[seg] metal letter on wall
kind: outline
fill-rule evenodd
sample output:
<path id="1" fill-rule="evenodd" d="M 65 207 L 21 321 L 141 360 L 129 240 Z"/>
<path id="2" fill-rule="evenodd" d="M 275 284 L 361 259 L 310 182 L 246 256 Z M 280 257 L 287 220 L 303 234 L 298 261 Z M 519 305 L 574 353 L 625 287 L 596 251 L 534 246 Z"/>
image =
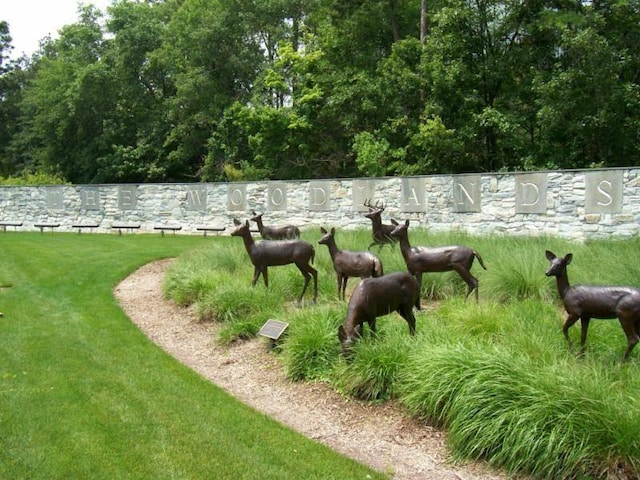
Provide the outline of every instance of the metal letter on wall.
<path id="1" fill-rule="evenodd" d="M 612 170 L 610 171 L 594 171 L 585 173 L 586 186 L 585 213 L 619 213 L 622 208 L 622 198 L 623 182 L 622 171 Z"/>
<path id="2" fill-rule="evenodd" d="M 187 210 L 192 211 L 205 211 L 207 203 L 207 193 L 206 186 L 202 185 L 198 185 L 194 186 L 187 186 Z"/>
<path id="3" fill-rule="evenodd" d="M 471 212 L 481 212 L 481 175 L 459 175 L 453 177 L 453 191 L 454 211 L 458 213 Z"/>
<path id="4" fill-rule="evenodd" d="M 285 211 L 287 208 L 287 198 L 286 194 L 287 190 L 287 185 L 283 182 L 268 183 L 268 206 L 269 210 L 278 211 Z"/>
<path id="5" fill-rule="evenodd" d="M 309 184 L 309 209 L 312 211 L 321 211 L 330 209 L 330 182 L 326 181 L 311 181 Z"/>
<path id="6" fill-rule="evenodd" d="M 81 187 L 80 191 L 81 203 L 81 208 L 84 210 L 100 210 L 100 191 L 99 187 Z"/>
<path id="7" fill-rule="evenodd" d="M 354 179 L 352 182 L 352 199 L 354 212 L 367 212 L 368 208 L 364 205 L 365 201 L 369 201 L 373 204 L 375 200 L 375 187 L 376 185 L 375 180 L 364 180 Z"/>
<path id="8" fill-rule="evenodd" d="M 48 210 L 60 210 L 64 208 L 64 188 L 57 186 L 50 187 L 46 187 L 46 204 Z"/>
<path id="9" fill-rule="evenodd" d="M 118 206 L 120 210 L 132 210 L 136 209 L 137 203 L 137 195 L 138 187 L 135 185 L 122 185 L 118 187 Z"/>
<path id="10" fill-rule="evenodd" d="M 228 184 L 227 199 L 227 209 L 230 211 L 246 211 L 246 184 L 234 184 Z"/>
<path id="11" fill-rule="evenodd" d="M 532 173 L 528 174 L 515 174 L 515 203 L 516 213 L 523 214 L 543 214 L 547 212 L 547 173 Z"/>
<path id="12" fill-rule="evenodd" d="M 424 180 L 419 178 L 402 178 L 402 195 L 401 212 L 425 212 L 425 189 Z"/>

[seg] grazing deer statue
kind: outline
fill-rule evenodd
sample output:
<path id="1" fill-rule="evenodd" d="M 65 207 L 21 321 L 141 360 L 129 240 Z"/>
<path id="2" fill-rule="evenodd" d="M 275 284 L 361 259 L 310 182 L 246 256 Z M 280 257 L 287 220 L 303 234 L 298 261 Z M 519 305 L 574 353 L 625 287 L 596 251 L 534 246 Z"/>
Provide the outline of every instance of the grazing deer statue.
<path id="1" fill-rule="evenodd" d="M 314 280 L 314 291 L 313 302 L 317 300 L 317 270 L 310 265 L 314 262 L 315 252 L 313 245 L 303 240 L 288 240 L 255 242 L 251 234 L 248 220 L 243 224 L 235 220 L 236 228 L 231 232 L 232 236 L 242 237 L 248 254 L 254 266 L 254 274 L 252 283 L 254 287 L 261 273 L 266 287 L 268 287 L 268 267 L 284 265 L 295 263 L 305 279 L 304 285 L 298 301 L 300 304 L 312 276 Z"/>
<path id="2" fill-rule="evenodd" d="M 362 279 L 369 277 L 378 277 L 383 275 L 383 267 L 379 258 L 371 252 L 354 252 L 339 249 L 335 241 L 335 228 L 331 228 L 329 232 L 321 226 L 322 237 L 317 243 L 327 245 L 337 277 L 339 299 L 344 299 L 347 283 L 349 277 L 359 277 Z"/>
<path id="3" fill-rule="evenodd" d="M 367 322 L 371 331 L 375 336 L 376 330 L 376 318 L 396 311 L 408 322 L 410 335 L 415 333 L 416 320 L 413 311 L 413 307 L 420 309 L 419 285 L 415 277 L 405 272 L 395 272 L 379 277 L 366 278 L 359 283 L 354 290 L 349 300 L 345 324 L 340 326 L 338 330 L 338 337 L 341 343 L 343 355 L 348 356 L 355 342 L 362 334 L 363 324 Z"/>
<path id="4" fill-rule="evenodd" d="M 368 250 L 374 245 L 378 245 L 380 250 L 385 244 L 395 245 L 396 241 L 390 234 L 398 224 L 394 219 L 391 219 L 392 224 L 383 224 L 382 221 L 381 216 L 385 209 L 384 204 L 380 204 L 377 202 L 373 207 L 368 199 L 362 204 L 369 209 L 369 213 L 365 214 L 365 217 L 369 218 L 372 222 L 372 230 L 373 242 L 368 246 Z"/>
<path id="5" fill-rule="evenodd" d="M 546 250 L 546 257 L 551 264 L 545 275 L 556 277 L 558 291 L 568 315 L 563 327 L 563 333 L 570 348 L 573 348 L 568 332 L 569 328 L 580 318 L 582 330 L 580 355 L 584 352 L 590 318 L 605 319 L 618 319 L 627 338 L 628 345 L 623 356 L 623 361 L 627 360 L 631 352 L 640 339 L 640 289 L 623 286 L 604 286 L 582 285 L 570 286 L 566 267 L 572 262 L 572 253 L 567 254 L 563 257 L 557 257 L 553 252 Z"/>
<path id="6" fill-rule="evenodd" d="M 296 239 L 300 237 L 300 232 L 299 228 L 293 225 L 274 227 L 264 226 L 262 219 L 263 213 L 259 214 L 252 210 L 253 217 L 250 219 L 256 223 L 259 231 L 262 238 L 266 240 L 275 240 Z"/>
<path id="7" fill-rule="evenodd" d="M 399 240 L 402 254 L 409 272 L 416 277 L 421 288 L 422 272 L 437 272 L 456 271 L 468 286 L 465 301 L 474 290 L 476 301 L 478 301 L 478 280 L 470 272 L 475 257 L 483 268 L 487 270 L 480 255 L 474 250 L 464 246 L 455 245 L 439 247 L 411 246 L 408 237 L 409 219 L 403 224 L 399 224 L 390 234 Z"/>

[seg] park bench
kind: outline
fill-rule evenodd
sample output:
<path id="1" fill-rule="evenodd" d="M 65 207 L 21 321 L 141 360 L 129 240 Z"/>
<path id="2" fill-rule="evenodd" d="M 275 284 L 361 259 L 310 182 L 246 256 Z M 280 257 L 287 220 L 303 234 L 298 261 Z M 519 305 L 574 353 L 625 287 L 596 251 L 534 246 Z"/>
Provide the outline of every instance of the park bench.
<path id="1" fill-rule="evenodd" d="M 17 231 L 17 227 L 21 227 L 23 224 L 23 222 L 7 221 L 2 221 L 1 223 L 0 221 L 0 225 L 2 228 L 3 232 L 7 232 L 7 227 L 13 227 Z"/>
<path id="2" fill-rule="evenodd" d="M 205 237 L 206 237 L 209 232 L 212 232 L 216 234 L 214 235 L 218 235 L 226 229 L 226 227 L 206 226 L 197 227 L 197 231 L 202 231 Z"/>
<path id="3" fill-rule="evenodd" d="M 121 235 L 123 231 L 128 231 L 132 233 L 133 233 L 133 230 L 136 230 L 140 228 L 140 224 L 112 224 L 111 228 L 115 230 L 118 230 L 118 234 Z"/>
<path id="4" fill-rule="evenodd" d="M 99 223 L 78 223 L 72 225 L 72 228 L 77 229 L 79 234 L 82 233 L 83 228 L 84 229 L 89 229 L 90 231 L 95 228 L 99 227 Z"/>
<path id="5" fill-rule="evenodd" d="M 60 226 L 60 224 L 58 223 L 36 223 L 35 222 L 34 227 L 39 228 L 41 233 L 43 233 L 45 228 L 48 228 L 53 232 L 54 229 Z"/>
<path id="6" fill-rule="evenodd" d="M 183 226 L 158 225 L 160 226 L 154 226 L 154 230 L 159 230 L 161 231 L 161 235 L 164 236 L 166 230 L 167 231 L 172 231 L 174 235 L 176 233 L 174 232 L 181 230 Z"/>

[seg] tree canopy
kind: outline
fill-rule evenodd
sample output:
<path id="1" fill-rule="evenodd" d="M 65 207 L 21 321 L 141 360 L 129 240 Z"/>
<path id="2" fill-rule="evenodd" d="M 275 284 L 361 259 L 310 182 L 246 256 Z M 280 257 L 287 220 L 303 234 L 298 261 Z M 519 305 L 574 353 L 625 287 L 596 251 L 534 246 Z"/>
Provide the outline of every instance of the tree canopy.
<path id="1" fill-rule="evenodd" d="M 78 6 L 78 22 L 63 27 L 55 38 L 42 38 L 40 49 L 29 58 L 10 60 L 11 26 L 0 17 L 0 177 L 42 173 L 76 183 L 211 181 L 318 178 L 629 166 L 640 163 L 640 0 L 472 0 L 380 0 L 358 1 L 330 0 L 114 0 L 104 13 L 90 4 Z"/>

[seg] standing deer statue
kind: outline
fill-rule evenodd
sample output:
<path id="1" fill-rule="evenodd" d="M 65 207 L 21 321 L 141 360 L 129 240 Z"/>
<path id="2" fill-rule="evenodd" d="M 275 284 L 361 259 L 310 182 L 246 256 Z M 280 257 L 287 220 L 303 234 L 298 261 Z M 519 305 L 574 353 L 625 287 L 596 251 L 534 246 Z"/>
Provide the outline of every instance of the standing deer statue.
<path id="1" fill-rule="evenodd" d="M 379 277 L 383 275 L 383 267 L 381 261 L 377 256 L 370 252 L 355 252 L 344 250 L 340 250 L 337 246 L 335 239 L 335 227 L 328 232 L 324 227 L 319 227 L 323 236 L 317 243 L 327 245 L 337 277 L 339 299 L 345 299 L 345 293 L 348 280 L 349 277 L 359 277 L 362 279 L 369 277 Z"/>
<path id="2" fill-rule="evenodd" d="M 478 280 L 469 272 L 476 257 L 482 268 L 487 270 L 480 255 L 474 250 L 464 246 L 456 245 L 439 247 L 411 246 L 408 237 L 409 219 L 403 224 L 399 224 L 390 234 L 399 240 L 402 254 L 409 272 L 416 277 L 418 284 L 422 286 L 422 273 L 429 272 L 437 272 L 456 271 L 468 286 L 465 301 L 471 293 L 475 291 L 476 303 L 478 299 Z"/>
<path id="3" fill-rule="evenodd" d="M 623 361 L 627 360 L 631 352 L 640 339 L 640 289 L 624 286 L 616 286 L 570 285 L 567 272 L 567 266 L 572 262 L 572 253 L 567 254 L 563 257 L 557 257 L 553 252 L 546 250 L 546 257 L 551 264 L 545 275 L 556 277 L 558 291 L 568 315 L 563 327 L 563 333 L 570 348 L 573 348 L 568 332 L 569 328 L 580 319 L 581 323 L 581 342 L 580 355 L 584 354 L 585 346 L 589 324 L 591 318 L 604 319 L 612 319 L 617 318 L 626 336 L 628 345 L 623 356 Z"/>
<path id="4" fill-rule="evenodd" d="M 250 220 L 256 222 L 261 237 L 266 240 L 275 240 L 296 239 L 300 237 L 300 232 L 299 228 L 293 225 L 280 226 L 276 227 L 264 226 L 262 219 L 263 213 L 259 214 L 252 210 L 253 217 Z"/>
<path id="5" fill-rule="evenodd" d="M 405 272 L 394 272 L 388 275 L 363 279 L 355 288 L 349 300 L 345 324 L 340 326 L 338 330 L 338 337 L 340 341 L 343 355 L 349 356 L 356 340 L 361 337 L 364 323 L 368 324 L 373 336 L 376 332 L 376 318 L 397 311 L 408 323 L 410 335 L 415 335 L 416 320 L 413 311 L 413 306 L 420 310 L 420 298 L 418 281 L 413 276 Z"/>
<path id="6" fill-rule="evenodd" d="M 372 230 L 373 242 L 367 247 L 368 251 L 373 245 L 378 245 L 380 250 L 385 244 L 395 245 L 396 241 L 390 234 L 398 224 L 394 219 L 391 219 L 391 224 L 383 224 L 382 221 L 381 216 L 385 209 L 384 204 L 380 204 L 377 202 L 373 207 L 368 199 L 362 204 L 369 209 L 369 212 L 364 215 L 372 221 Z"/>
<path id="7" fill-rule="evenodd" d="M 294 263 L 303 275 L 305 280 L 298 302 L 300 304 L 312 276 L 314 280 L 314 290 L 313 301 L 316 302 L 317 296 L 317 270 L 310 265 L 314 262 L 315 252 L 313 245 L 303 240 L 254 241 L 250 231 L 248 219 L 244 224 L 235 220 L 236 228 L 231 232 L 231 236 L 242 237 L 249 257 L 254 266 L 252 285 L 254 287 L 261 273 L 266 287 L 268 287 L 268 267 L 284 265 Z"/>

